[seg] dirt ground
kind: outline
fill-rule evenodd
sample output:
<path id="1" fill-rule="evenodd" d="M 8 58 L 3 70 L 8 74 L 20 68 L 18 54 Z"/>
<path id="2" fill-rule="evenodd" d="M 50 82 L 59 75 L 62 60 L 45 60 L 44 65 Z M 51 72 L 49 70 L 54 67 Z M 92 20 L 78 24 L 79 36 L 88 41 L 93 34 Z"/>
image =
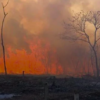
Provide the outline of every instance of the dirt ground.
<path id="1" fill-rule="evenodd" d="M 92 78 L 71 78 L 73 77 L 67 78 L 57 78 L 53 76 L 33 76 L 27 75 L 23 76 L 17 75 L 10 75 L 8 76 L 0 75 L 0 94 L 13 94 L 17 95 L 11 98 L 1 99 L 4 100 L 74 100 L 74 94 L 79 94 L 80 100 L 100 100 L 100 79 Z"/>

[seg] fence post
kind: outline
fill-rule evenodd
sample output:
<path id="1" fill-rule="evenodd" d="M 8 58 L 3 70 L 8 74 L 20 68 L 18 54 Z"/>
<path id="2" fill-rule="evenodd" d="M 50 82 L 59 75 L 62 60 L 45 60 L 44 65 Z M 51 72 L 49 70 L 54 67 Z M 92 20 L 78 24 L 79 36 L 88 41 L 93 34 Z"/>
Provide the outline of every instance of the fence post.
<path id="1" fill-rule="evenodd" d="M 25 72 L 23 71 L 22 75 L 24 76 Z"/>
<path id="2" fill-rule="evenodd" d="M 79 94 L 74 94 L 74 100 L 79 100 Z"/>
<path id="3" fill-rule="evenodd" d="M 46 82 L 45 85 L 45 100 L 48 100 L 48 86 Z"/>

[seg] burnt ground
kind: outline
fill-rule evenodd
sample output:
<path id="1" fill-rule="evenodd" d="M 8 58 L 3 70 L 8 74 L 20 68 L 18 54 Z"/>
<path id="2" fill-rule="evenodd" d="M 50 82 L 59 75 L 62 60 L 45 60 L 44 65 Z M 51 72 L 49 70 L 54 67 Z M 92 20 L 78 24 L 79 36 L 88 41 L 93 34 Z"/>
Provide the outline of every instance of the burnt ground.
<path id="1" fill-rule="evenodd" d="M 11 76 L 12 75 L 6 76 L 0 75 L 0 94 L 12 94 L 12 93 L 17 95 L 19 96 L 14 96 L 13 98 L 5 99 L 2 100 L 44 100 L 45 98 L 45 87 L 48 87 L 47 92 L 48 90 L 48 100 L 74 100 L 74 94 L 78 93 L 80 96 L 80 100 L 100 100 L 100 79 L 92 78 L 87 78 L 89 79 L 83 78 L 57 78 L 53 77 L 33 76 L 13 76 L 15 75 Z"/>

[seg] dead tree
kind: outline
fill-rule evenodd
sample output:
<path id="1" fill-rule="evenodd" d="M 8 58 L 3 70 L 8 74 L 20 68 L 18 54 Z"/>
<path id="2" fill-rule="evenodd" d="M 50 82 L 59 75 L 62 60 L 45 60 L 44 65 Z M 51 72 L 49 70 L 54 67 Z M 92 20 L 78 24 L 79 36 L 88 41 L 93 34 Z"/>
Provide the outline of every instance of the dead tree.
<path id="1" fill-rule="evenodd" d="M 91 51 L 90 60 L 91 66 L 93 70 L 93 75 L 95 76 L 96 75 L 94 65 L 94 60 L 93 55 L 92 51 L 93 53 L 92 49 L 90 49 Z"/>
<path id="2" fill-rule="evenodd" d="M 7 75 L 6 60 L 5 59 L 5 49 L 3 36 L 3 31 L 5 19 L 8 13 L 5 12 L 5 8 L 6 8 L 9 2 L 9 0 L 8 1 L 5 5 L 2 3 L 3 13 L 4 16 L 3 17 L 1 29 L 1 43 L 3 51 L 3 57 L 4 65 L 5 75 Z"/>
<path id="3" fill-rule="evenodd" d="M 63 39 L 69 39 L 75 41 L 77 40 L 82 41 L 89 44 L 89 45 L 93 52 L 95 61 L 96 73 L 96 75 L 98 78 L 100 73 L 99 70 L 98 60 L 96 48 L 97 44 L 100 39 L 100 37 L 97 37 L 98 32 L 97 32 L 100 28 L 100 11 L 95 12 L 89 11 L 91 12 L 84 13 L 84 11 L 81 11 L 81 12 L 74 15 L 70 21 L 69 25 L 68 23 L 67 25 L 64 21 L 64 26 L 66 30 L 69 30 L 70 28 L 71 32 L 69 32 L 70 34 L 68 35 L 68 32 L 66 32 L 62 35 L 63 37 Z M 94 33 L 94 37 L 93 35 L 94 39 L 92 44 L 91 40 L 91 37 L 89 35 L 90 32 L 87 32 L 86 30 L 86 26 L 87 22 L 93 24 L 94 28 L 95 28 Z M 72 34 L 73 33 L 75 34 Z"/>

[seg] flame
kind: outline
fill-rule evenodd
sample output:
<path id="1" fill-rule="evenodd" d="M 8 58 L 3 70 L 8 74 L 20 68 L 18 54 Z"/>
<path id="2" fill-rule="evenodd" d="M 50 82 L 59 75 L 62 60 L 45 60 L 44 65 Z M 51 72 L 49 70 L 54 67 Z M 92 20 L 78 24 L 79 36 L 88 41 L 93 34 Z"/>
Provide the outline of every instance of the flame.
<path id="1" fill-rule="evenodd" d="M 27 53 L 27 51 L 23 49 L 24 50 L 18 50 L 14 51 L 17 53 L 13 53 L 12 50 L 13 49 L 9 46 L 7 50 L 9 55 L 9 57 L 6 56 L 6 62 L 7 70 L 8 74 L 22 74 L 23 70 L 25 73 L 26 74 L 36 74 L 34 75 L 39 74 L 37 75 L 44 74 L 61 74 L 62 72 L 62 68 L 60 64 L 58 63 L 56 55 L 56 50 L 51 47 L 49 42 L 45 41 L 41 39 L 42 40 L 38 39 L 33 39 L 35 40 L 25 40 L 28 42 L 31 52 L 32 53 Z M 0 73 L 4 73 L 3 60 L 2 56 L 0 59 Z M 58 70 L 60 71 L 57 71 Z"/>
<path id="2" fill-rule="evenodd" d="M 31 40 L 27 40 L 25 37 L 25 41 L 29 44 L 29 47 L 31 51 L 30 53 L 25 50 L 26 49 L 19 50 L 15 50 L 15 53 L 11 52 L 13 51 L 11 47 L 12 46 L 8 46 L 7 51 L 9 56 L 6 55 L 6 59 L 7 73 L 10 74 L 22 74 L 24 70 L 25 74 L 44 75 L 43 74 L 61 75 L 65 75 L 78 76 L 83 75 L 87 73 L 88 73 L 88 70 L 92 75 L 93 73 L 93 69 L 96 67 L 92 68 L 91 63 L 91 62 L 87 57 L 88 56 L 84 55 L 86 57 L 81 60 L 76 56 L 74 56 L 72 55 L 69 60 L 67 58 L 66 63 L 66 67 L 63 67 L 59 62 L 57 57 L 57 53 L 56 49 L 52 47 L 48 41 L 49 40 L 44 40 L 36 38 Z M 4 73 L 3 57 L 1 57 L 0 60 L 0 73 Z"/>

